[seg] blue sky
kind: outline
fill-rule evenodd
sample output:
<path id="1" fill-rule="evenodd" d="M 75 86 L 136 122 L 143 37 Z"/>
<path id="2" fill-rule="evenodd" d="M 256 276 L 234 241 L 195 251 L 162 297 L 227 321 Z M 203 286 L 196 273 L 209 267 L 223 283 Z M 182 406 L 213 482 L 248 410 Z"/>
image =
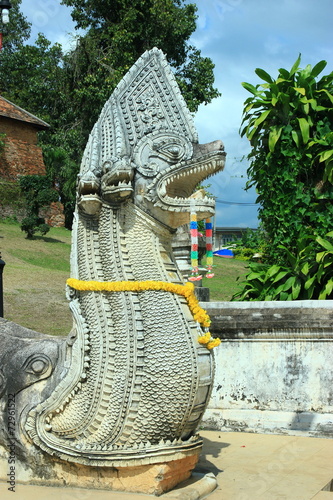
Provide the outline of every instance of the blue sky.
<path id="1" fill-rule="evenodd" d="M 223 95 L 208 105 L 201 105 L 195 119 L 201 144 L 220 138 L 224 143 L 227 154 L 227 163 L 224 171 L 208 181 L 212 184 L 209 190 L 220 200 L 238 203 L 254 203 L 256 198 L 255 190 L 245 191 L 247 160 L 240 161 L 249 151 L 248 140 L 239 138 L 239 131 L 244 100 L 250 95 L 241 87 L 241 82 L 260 83 L 259 79 L 254 72 L 257 67 L 264 69 L 274 77 L 279 67 L 290 68 L 301 52 L 303 67 L 309 64 L 313 65 L 324 58 L 328 63 L 325 74 L 332 72 L 333 52 L 332 25 L 333 17 L 333 0 L 197 0 L 198 14 L 197 29 L 191 40 L 195 46 L 201 50 L 203 56 L 211 57 L 215 65 L 215 84 Z M 61 5 L 59 0 L 22 0 L 21 10 L 31 24 L 33 37 L 40 31 L 51 41 L 61 43 L 65 49 L 69 47 L 73 38 L 74 26 L 70 14 L 70 9 Z M 217 202 L 216 207 L 216 222 L 218 226 L 258 227 L 257 206 L 245 205 L 230 205 Z"/>

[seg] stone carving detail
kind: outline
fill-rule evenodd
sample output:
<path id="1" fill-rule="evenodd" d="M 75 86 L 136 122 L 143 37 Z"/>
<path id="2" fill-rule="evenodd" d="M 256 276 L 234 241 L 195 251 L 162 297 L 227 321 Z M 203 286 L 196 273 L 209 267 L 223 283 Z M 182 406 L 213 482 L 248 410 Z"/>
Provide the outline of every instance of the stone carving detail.
<path id="1" fill-rule="evenodd" d="M 68 286 L 68 296 L 73 317 L 73 329 L 66 343 L 65 369 L 58 371 L 57 383 L 38 404 L 26 411 L 25 431 L 31 442 L 49 454 L 68 461 L 97 466 L 120 466 L 161 462 L 185 455 L 202 446 L 196 431 L 209 398 L 213 376 L 213 357 L 211 352 L 197 342 L 202 333 L 190 310 L 186 298 L 170 291 L 145 289 L 138 291 L 76 291 Z M 184 284 L 172 253 L 171 242 L 175 229 L 189 220 L 191 196 L 199 182 L 224 168 L 225 154 L 220 140 L 205 146 L 199 145 L 192 118 L 179 91 L 173 75 L 161 51 L 153 49 L 142 56 L 120 83 L 104 107 L 91 133 L 82 161 L 77 188 L 77 203 L 72 234 L 71 277 L 86 282 L 134 282 L 159 281 L 172 284 Z M 198 216 L 203 218 L 214 213 L 214 200 L 201 197 L 195 199 Z M 47 370 L 47 360 L 41 357 L 25 368 L 39 374 Z"/>

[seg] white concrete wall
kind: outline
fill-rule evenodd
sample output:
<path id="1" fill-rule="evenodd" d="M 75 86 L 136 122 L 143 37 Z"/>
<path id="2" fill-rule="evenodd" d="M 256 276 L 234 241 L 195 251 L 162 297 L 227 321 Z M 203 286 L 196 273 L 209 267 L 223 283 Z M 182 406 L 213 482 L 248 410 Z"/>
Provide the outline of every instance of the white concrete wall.
<path id="1" fill-rule="evenodd" d="M 214 387 L 208 409 L 204 414 L 203 427 L 221 430 L 241 430 L 245 431 L 315 435 L 320 436 L 333 436 L 333 301 L 296 301 L 292 302 L 202 303 L 212 319 L 212 332 L 222 338 L 222 344 L 215 349 L 216 371 Z"/>

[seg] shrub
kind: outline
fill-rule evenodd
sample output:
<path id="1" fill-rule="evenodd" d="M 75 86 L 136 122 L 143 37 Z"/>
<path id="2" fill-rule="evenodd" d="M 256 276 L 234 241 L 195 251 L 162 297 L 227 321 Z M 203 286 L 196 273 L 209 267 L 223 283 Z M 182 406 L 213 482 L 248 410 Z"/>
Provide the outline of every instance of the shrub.
<path id="1" fill-rule="evenodd" d="M 22 176 L 20 179 L 20 186 L 26 200 L 27 208 L 27 217 L 22 220 L 21 225 L 21 230 L 26 232 L 26 238 L 33 239 L 35 233 L 40 232 L 43 236 L 49 231 L 49 227 L 42 218 L 38 215 L 40 208 L 58 200 L 58 192 L 52 188 L 50 180 L 46 176 L 32 175 L 27 176 Z"/>
<path id="2" fill-rule="evenodd" d="M 318 238 L 305 237 L 298 240 L 297 253 L 291 253 L 289 249 L 283 245 L 279 246 L 288 265 L 272 265 L 250 262 L 249 267 L 250 271 L 246 276 L 243 289 L 232 296 L 232 300 L 290 300 L 313 299 L 333 299 L 333 231 L 326 234 L 325 238 L 317 237 Z M 321 246 L 321 251 L 316 251 L 314 244 Z"/>
<path id="3" fill-rule="evenodd" d="M 245 101 L 241 134 L 248 138 L 252 147 L 248 158 L 251 162 L 248 171 L 249 180 L 247 187 L 255 186 L 258 196 L 257 200 L 260 204 L 259 215 L 268 240 L 265 252 L 266 262 L 287 265 L 284 260 L 285 252 L 278 246 L 282 244 L 290 250 L 296 252 L 299 239 L 310 235 L 323 237 L 333 227 L 333 73 L 319 77 L 327 63 L 321 60 L 313 68 L 309 65 L 300 69 L 300 56 L 290 70 L 280 68 L 276 79 L 272 77 L 262 69 L 255 69 L 256 74 L 263 82 L 255 86 L 248 83 L 243 83 L 244 88 L 252 95 Z"/>
<path id="4" fill-rule="evenodd" d="M 253 255 L 257 253 L 256 249 L 250 248 L 238 247 L 232 249 L 236 259 L 245 260 L 247 260 L 252 259 Z"/>
<path id="5" fill-rule="evenodd" d="M 33 238 L 36 232 L 40 232 L 43 236 L 44 235 L 49 231 L 50 227 L 49 225 L 45 223 L 44 219 L 33 215 L 30 215 L 22 220 L 20 226 L 22 231 L 26 232 L 26 238 L 30 239 L 34 239 Z"/>

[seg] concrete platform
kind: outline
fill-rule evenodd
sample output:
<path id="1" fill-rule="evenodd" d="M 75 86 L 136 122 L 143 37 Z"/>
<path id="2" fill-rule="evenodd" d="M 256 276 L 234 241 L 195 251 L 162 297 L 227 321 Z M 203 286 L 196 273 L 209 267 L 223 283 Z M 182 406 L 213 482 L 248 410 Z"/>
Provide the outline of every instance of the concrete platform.
<path id="1" fill-rule="evenodd" d="M 229 432 L 199 431 L 204 440 L 204 448 L 193 479 L 159 498 L 167 500 L 195 500 L 206 498 L 213 500 L 333 500 L 332 482 L 333 478 L 333 439 Z M 151 500 L 158 497 L 149 495 L 74 488 L 59 488 L 41 487 L 20 484 L 18 477 L 14 493 L 7 490 L 7 486 L 4 482 L 0 483 L 0 500 L 7 500 L 118 500 Z M 214 492 L 210 492 L 214 482 L 211 477 L 211 472 L 216 476 L 218 485 Z"/>

